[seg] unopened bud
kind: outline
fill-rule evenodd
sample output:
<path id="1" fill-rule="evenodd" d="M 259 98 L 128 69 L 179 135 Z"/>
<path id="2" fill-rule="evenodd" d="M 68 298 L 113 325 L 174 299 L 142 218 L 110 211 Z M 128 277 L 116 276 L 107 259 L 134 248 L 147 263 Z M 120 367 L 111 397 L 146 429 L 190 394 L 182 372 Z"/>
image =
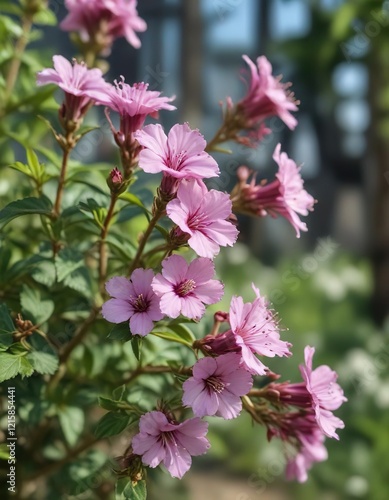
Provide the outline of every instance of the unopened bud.
<path id="1" fill-rule="evenodd" d="M 214 320 L 221 323 L 224 322 L 228 322 L 229 320 L 229 314 L 226 312 L 219 311 L 214 314 Z"/>
<path id="2" fill-rule="evenodd" d="M 109 188 L 112 193 L 120 194 L 124 192 L 125 191 L 127 187 L 126 183 L 123 182 L 123 176 L 119 169 L 116 166 L 115 168 L 111 170 L 109 176 L 108 176 L 106 181 Z"/>

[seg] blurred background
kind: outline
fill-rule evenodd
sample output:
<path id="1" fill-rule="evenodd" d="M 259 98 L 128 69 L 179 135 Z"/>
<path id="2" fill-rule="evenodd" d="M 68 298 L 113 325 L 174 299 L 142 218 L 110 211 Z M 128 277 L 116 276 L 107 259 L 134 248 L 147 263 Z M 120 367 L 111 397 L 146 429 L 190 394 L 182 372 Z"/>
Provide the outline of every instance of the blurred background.
<path id="1" fill-rule="evenodd" d="M 139 0 L 138 12 L 148 23 L 148 30 L 140 36 L 143 45 L 137 52 L 123 40 L 117 41 L 110 56 L 108 78 L 111 82 L 122 74 L 128 83 L 148 81 L 151 89 L 176 96 L 177 111 L 160 115 L 167 128 L 177 122 L 187 121 L 211 140 L 221 121 L 220 101 L 230 95 L 235 102 L 244 96 L 246 87 L 240 76 L 245 65 L 241 56 L 245 53 L 252 59 L 264 54 L 272 62 L 275 74 L 283 74 L 283 81 L 292 81 L 296 98 L 301 101 L 297 128 L 293 133 L 277 120 L 269 124 L 273 131 L 256 149 L 234 148 L 231 156 L 217 156 L 223 174 L 209 186 L 228 191 L 234 185 L 237 166 L 244 165 L 259 171 L 261 178 L 273 178 L 277 168 L 271 157 L 277 142 L 301 167 L 306 188 L 318 201 L 314 212 L 305 220 L 310 230 L 298 239 L 287 222 L 280 219 L 240 219 L 241 241 L 233 248 L 216 259 L 217 271 L 226 284 L 226 308 L 232 294 L 240 294 L 250 301 L 252 280 L 270 298 L 285 330 L 284 337 L 294 344 L 294 358 L 272 363 L 271 368 L 287 379 L 299 381 L 298 363 L 302 362 L 305 344 L 316 346 L 316 364 L 327 363 L 339 373 L 348 401 L 338 413 L 347 426 L 340 434 L 340 442 L 328 442 L 329 460 L 314 467 L 306 484 L 285 483 L 283 451 L 275 443 L 267 444 L 264 430 L 252 424 L 247 415 L 229 423 L 213 419 L 210 434 L 212 449 L 208 455 L 194 461 L 194 466 L 180 483 L 157 471 L 151 471 L 150 498 L 240 500 L 323 499 L 386 499 L 389 491 L 389 330 L 386 320 L 389 309 L 389 3 L 375 0 Z M 85 161 L 112 158 L 113 147 L 109 128 L 104 126 L 104 134 L 93 132 L 79 145 L 78 154 Z M 47 28 L 46 45 L 41 47 L 49 54 L 58 53 L 72 57 L 76 51 L 66 34 L 55 28 Z M 63 1 L 52 1 L 50 7 L 61 21 L 65 16 Z"/>

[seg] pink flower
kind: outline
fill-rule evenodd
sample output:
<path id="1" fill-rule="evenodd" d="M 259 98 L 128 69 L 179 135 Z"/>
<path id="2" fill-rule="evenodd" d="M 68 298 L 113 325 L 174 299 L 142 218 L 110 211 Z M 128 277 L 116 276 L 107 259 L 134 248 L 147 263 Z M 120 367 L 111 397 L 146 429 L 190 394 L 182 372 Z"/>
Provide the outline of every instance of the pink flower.
<path id="1" fill-rule="evenodd" d="M 105 96 L 101 103 L 106 105 L 111 109 L 119 113 L 120 117 L 120 133 L 124 141 L 134 132 L 142 127 L 147 116 L 157 117 L 159 110 L 163 109 L 170 110 L 176 109 L 175 106 L 168 104 L 176 97 L 164 97 L 160 96 L 160 92 L 148 90 L 148 84 L 142 82 L 131 85 L 125 83 L 123 76 L 120 82 L 115 81 L 115 84 Z"/>
<path id="2" fill-rule="evenodd" d="M 111 86 L 103 80 L 102 72 L 98 69 L 88 69 L 84 63 L 79 64 L 74 60 L 72 65 L 62 55 L 53 56 L 54 69 L 48 68 L 41 71 L 37 74 L 37 85 L 44 85 L 52 83 L 60 87 L 65 93 L 65 101 L 61 109 L 61 115 L 64 120 L 78 121 L 86 112 L 93 102 L 104 98 Z"/>
<path id="3" fill-rule="evenodd" d="M 247 95 L 242 100 L 237 103 L 237 109 L 244 115 L 248 126 L 253 126 L 271 116 L 277 116 L 292 130 L 297 126 L 297 120 L 291 115 L 290 111 L 297 111 L 297 107 L 293 95 L 287 90 L 290 84 L 281 84 L 280 77 L 274 78 L 272 75 L 272 66 L 265 56 L 257 57 L 257 65 L 247 56 L 243 54 L 243 59 L 249 66 L 251 73 L 251 79 Z"/>
<path id="4" fill-rule="evenodd" d="M 232 246 L 236 241 L 238 234 L 238 230 L 231 222 L 225 219 L 230 218 L 232 205 L 229 196 L 216 190 L 208 190 L 203 182 L 195 180 L 182 181 L 178 187 L 177 198 L 169 202 L 166 207 L 167 214 L 172 221 L 177 224 L 181 231 L 189 235 L 188 244 L 199 256 L 212 258 L 220 252 L 220 246 Z"/>
<path id="5" fill-rule="evenodd" d="M 167 137 L 164 132 L 162 126 L 158 124 L 154 125 L 149 125 L 136 132 L 134 136 L 145 149 L 140 152 L 139 159 L 139 165 L 145 172 L 153 173 L 164 172 L 164 177 L 168 176 L 173 177 L 177 184 L 179 179 L 201 179 L 214 177 L 219 175 L 220 171 L 216 162 L 209 154 L 205 152 L 206 142 L 204 138 L 198 130 L 191 130 L 188 124 L 174 124 Z M 171 187 L 168 191 L 172 191 Z"/>
<path id="6" fill-rule="evenodd" d="M 313 197 L 303 188 L 303 181 L 296 163 L 285 154 L 280 151 L 281 146 L 278 144 L 273 155 L 273 159 L 279 164 L 279 170 L 276 175 L 277 179 L 268 184 L 255 185 L 255 175 L 252 179 L 250 183 L 246 183 L 250 175 L 250 171 L 245 167 L 238 168 L 238 176 L 240 180 L 231 193 L 231 197 L 233 201 L 233 210 L 251 215 L 260 216 L 265 216 L 269 214 L 274 217 L 280 215 L 286 218 L 292 225 L 296 231 L 297 237 L 300 237 L 300 230 L 307 231 L 306 224 L 301 221 L 298 214 L 306 216 L 309 210 L 312 211 L 315 201 Z"/>
<path id="7" fill-rule="evenodd" d="M 208 423 L 201 421 L 199 417 L 192 418 L 178 424 L 169 422 L 165 414 L 159 411 L 153 411 L 147 413 L 140 418 L 140 432 L 132 438 L 132 444 L 133 452 L 138 455 L 142 455 L 142 462 L 146 465 L 155 468 L 162 462 L 169 472 L 172 477 L 182 478 L 185 473 L 189 470 L 192 462 L 191 456 L 197 456 L 206 453 L 210 446 L 209 441 L 205 438 L 208 428 Z"/>
<path id="8" fill-rule="evenodd" d="M 312 360 L 315 349 L 307 345 L 304 350 L 305 358 L 305 366 L 300 364 L 300 371 L 305 382 L 308 391 L 312 397 L 312 404 L 316 417 L 317 423 L 326 436 L 339 439 L 336 429 L 345 427 L 343 421 L 333 415 L 332 410 L 338 409 L 346 399 L 342 389 L 336 382 L 338 375 L 326 365 L 321 365 L 312 371 Z"/>
<path id="9" fill-rule="evenodd" d="M 268 309 L 266 300 L 260 296 L 259 290 L 253 285 L 256 298 L 253 303 L 244 303 L 242 297 L 233 297 L 231 301 L 230 310 L 230 318 L 231 330 L 235 337 L 236 344 L 241 347 L 242 361 L 245 368 L 253 374 L 265 375 L 268 369 L 254 354 L 264 355 L 268 357 L 281 356 L 291 356 L 289 348 L 292 344 L 280 340 L 279 329 L 274 317 L 272 311 Z"/>
<path id="10" fill-rule="evenodd" d="M 199 417 L 216 415 L 228 419 L 236 418 L 242 410 L 242 403 L 240 397 L 248 393 L 252 386 L 252 377 L 245 369 L 240 366 L 240 362 L 241 358 L 239 354 L 231 353 L 214 358 L 208 357 L 198 360 L 193 368 L 193 376 L 185 381 L 183 385 L 183 405 L 192 407 L 194 414 Z"/>
<path id="11" fill-rule="evenodd" d="M 129 320 L 129 326 L 132 334 L 144 336 L 148 334 L 154 327 L 153 321 L 161 320 L 164 316 L 159 307 L 159 299 L 154 293 L 151 287 L 151 283 L 154 277 L 153 271 L 149 269 L 144 270 L 139 268 L 134 271 L 129 280 L 124 277 L 114 277 L 106 283 L 106 289 L 112 298 L 103 304 L 102 309 L 102 315 L 108 321 L 114 323 L 120 323 Z"/>
<path id="12" fill-rule="evenodd" d="M 181 314 L 189 318 L 198 320 L 202 317 L 205 311 L 205 305 L 213 304 L 219 301 L 223 294 L 223 286 L 220 281 L 212 279 L 215 272 L 214 266 L 211 260 L 206 258 L 197 258 L 188 265 L 185 259 L 178 255 L 173 255 L 162 262 L 162 274 L 157 274 L 153 280 L 151 285 L 155 294 L 160 298 L 160 308 L 163 313 L 172 318 L 176 318 Z"/>
<path id="13" fill-rule="evenodd" d="M 293 431 L 296 442 L 296 452 L 292 457 L 288 457 L 286 472 L 286 476 L 288 480 L 296 479 L 301 483 L 306 481 L 308 477 L 307 472 L 315 462 L 319 462 L 327 460 L 328 454 L 326 447 L 324 445 L 325 438 L 322 432 L 310 414 L 303 416 L 298 416 L 290 421 L 290 425 L 293 426 Z"/>
<path id="14" fill-rule="evenodd" d="M 102 48 L 106 49 L 110 47 L 115 39 L 121 37 L 125 37 L 130 44 L 135 48 L 139 48 L 141 44 L 139 39 L 135 32 L 142 32 L 146 30 L 147 26 L 144 20 L 138 16 L 137 8 L 137 0 L 65 0 L 65 4 L 69 12 L 60 25 L 61 30 L 79 32 L 81 39 L 85 42 L 101 42 L 102 37 L 104 37 L 104 43 Z M 100 37 L 96 36 L 100 33 Z"/>

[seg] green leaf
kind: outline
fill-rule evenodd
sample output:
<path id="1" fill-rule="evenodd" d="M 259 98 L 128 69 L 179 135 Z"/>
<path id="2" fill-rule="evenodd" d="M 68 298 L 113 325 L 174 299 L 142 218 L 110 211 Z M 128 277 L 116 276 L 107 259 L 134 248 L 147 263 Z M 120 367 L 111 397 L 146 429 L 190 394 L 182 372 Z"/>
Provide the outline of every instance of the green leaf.
<path id="1" fill-rule="evenodd" d="M 140 199 L 140 198 L 133 194 L 134 193 L 124 192 L 126 193 L 122 193 L 119 197 L 119 199 L 124 200 L 131 204 L 135 205 L 141 208 L 150 214 L 151 214 L 144 205 Z"/>
<path id="2" fill-rule="evenodd" d="M 10 3 L 9 0 L 5 0 L 7 1 L 1 1 L 0 4 L 0 11 L 3 13 L 12 14 L 19 17 L 22 17 L 23 13 L 23 11 L 20 6 Z"/>
<path id="3" fill-rule="evenodd" d="M 80 128 L 77 134 L 77 140 L 81 139 L 81 138 L 87 134 L 92 131 L 101 128 L 98 126 L 84 126 Z"/>
<path id="4" fill-rule="evenodd" d="M 196 339 L 192 332 L 186 325 L 182 324 L 169 324 L 169 329 L 176 333 L 178 335 L 183 339 L 187 341 L 192 344 Z"/>
<path id="5" fill-rule="evenodd" d="M 141 351 L 143 343 L 143 337 L 139 336 L 140 335 L 135 335 L 131 340 L 131 344 L 133 352 L 137 360 L 140 361 L 141 355 Z"/>
<path id="6" fill-rule="evenodd" d="M 48 8 L 46 8 L 41 10 L 36 14 L 34 15 L 33 20 L 35 24 L 52 26 L 56 26 L 57 24 L 57 19 L 53 11 Z"/>
<path id="7" fill-rule="evenodd" d="M 13 337 L 12 333 L 15 329 L 12 319 L 5 304 L 0 304 L 0 350 L 6 350 L 13 342 Z"/>
<path id="8" fill-rule="evenodd" d="M 182 336 L 168 329 L 161 331 L 152 331 L 150 334 L 170 341 L 180 343 L 189 347 L 193 347 L 192 346 L 193 341 L 189 342 L 186 340 L 182 338 Z"/>
<path id="9" fill-rule="evenodd" d="M 146 500 L 147 496 L 146 481 L 142 480 L 136 482 L 126 477 L 127 478 L 122 478 L 117 481 L 115 492 L 115 500 L 128 500 L 126 499 L 135 500 Z"/>
<path id="10" fill-rule="evenodd" d="M 156 228 L 166 240 L 168 240 L 170 231 L 166 229 L 160 225 L 156 224 L 158 225 L 155 226 Z"/>
<path id="11" fill-rule="evenodd" d="M 51 259 L 44 259 L 38 263 L 31 273 L 35 281 L 46 286 L 51 287 L 55 283 L 56 279 L 56 269 L 54 263 Z"/>
<path id="12" fill-rule="evenodd" d="M 30 376 L 34 371 L 31 365 L 25 357 L 23 353 L 19 353 L 16 355 L 5 352 L 0 352 L 0 382 L 11 379 L 20 374 L 22 378 Z"/>
<path id="13" fill-rule="evenodd" d="M 70 446 L 74 446 L 77 442 L 82 433 L 84 426 L 84 413 L 81 408 L 72 406 L 67 406 L 59 409 L 58 414 L 59 421 L 64 435 L 66 440 Z"/>
<path id="14" fill-rule="evenodd" d="M 40 175 L 42 170 L 41 165 L 36 154 L 32 149 L 28 148 L 27 148 L 26 152 L 27 158 L 27 162 L 31 170 L 31 171 L 35 176 L 35 178 L 39 178 Z"/>
<path id="15" fill-rule="evenodd" d="M 119 198 L 120 199 L 127 201 L 129 204 L 137 206 L 141 208 L 144 212 L 146 216 L 148 221 L 150 221 L 151 212 L 147 209 L 140 199 L 140 198 L 133 194 L 134 193 L 125 192 L 120 195 Z"/>
<path id="16" fill-rule="evenodd" d="M 112 340 L 127 341 L 132 340 L 132 336 L 129 327 L 128 320 L 127 322 L 116 324 L 113 327 L 110 331 L 107 337 L 108 339 Z"/>
<path id="17" fill-rule="evenodd" d="M 30 351 L 26 357 L 31 364 L 35 371 L 41 374 L 47 374 L 51 375 L 55 373 L 58 367 L 58 358 L 52 354 L 39 351 Z"/>
<path id="18" fill-rule="evenodd" d="M 103 397 L 99 397 L 98 400 L 100 406 L 105 409 L 109 411 L 113 411 L 113 412 L 121 410 L 128 410 L 139 411 L 139 409 L 135 407 L 130 405 L 124 401 L 122 400 L 115 400 L 108 398 Z"/>
<path id="19" fill-rule="evenodd" d="M 120 412 L 112 413 L 114 412 L 109 412 L 101 418 L 96 427 L 95 432 L 95 436 L 99 439 L 119 434 L 120 433 L 131 424 L 136 422 L 137 418 L 133 415 L 130 415 L 126 413 Z"/>
<path id="20" fill-rule="evenodd" d="M 14 201 L 4 207 L 0 212 L 0 225 L 5 226 L 9 222 L 15 218 L 25 215 L 34 214 L 46 215 L 47 216 L 51 215 L 52 205 L 50 201 L 45 195 L 40 198 L 31 197 L 18 200 Z"/>
<path id="21" fill-rule="evenodd" d="M 348 34 L 351 30 L 352 23 L 353 19 L 357 16 L 358 5 L 350 3 L 343 3 L 337 11 L 335 17 L 334 15 L 331 30 L 331 34 L 334 39 L 338 41 L 346 40 Z"/>
<path id="22" fill-rule="evenodd" d="M 55 265 L 57 273 L 57 278 L 58 282 L 61 282 L 75 271 L 84 265 L 82 253 L 76 250 L 69 248 L 64 248 L 59 251 L 56 257 L 55 261 Z"/>
<path id="23" fill-rule="evenodd" d="M 83 266 L 73 272 L 65 278 L 63 282 L 65 286 L 67 286 L 72 289 L 77 291 L 85 296 L 89 298 L 92 296 L 92 289 L 90 277 L 88 273 L 88 269 L 84 266 Z"/>
<path id="24" fill-rule="evenodd" d="M 60 139 L 60 134 L 55 130 L 50 121 L 43 116 L 42 115 L 38 115 L 38 117 L 48 128 L 52 133 L 54 137 L 57 141 Z M 45 156 L 47 156 L 44 152 Z M 56 162 L 53 163 L 56 164 Z"/>
<path id="25" fill-rule="evenodd" d="M 21 306 L 22 306 L 24 312 L 28 314 L 36 324 L 41 324 L 48 320 L 51 316 L 54 310 L 54 302 L 50 300 L 42 300 L 42 298 L 39 290 L 30 288 L 26 285 L 23 285 L 23 289 L 20 295 Z"/>
<path id="26" fill-rule="evenodd" d="M 12 254 L 10 248 L 3 246 L 4 247 L 0 247 L 0 282 L 4 282 L 2 279 L 7 269 L 11 259 Z"/>
<path id="27" fill-rule="evenodd" d="M 122 385 L 113 390 L 112 394 L 114 399 L 120 401 L 122 401 L 126 391 L 126 386 L 127 385 L 123 384 Z"/>
<path id="28" fill-rule="evenodd" d="M 0 460 L 8 460 L 9 458 L 9 448 L 8 448 L 6 443 L 2 443 L 1 445 L 0 443 Z"/>
<path id="29" fill-rule="evenodd" d="M 10 35 L 11 35 L 16 38 L 20 38 L 23 34 L 23 30 L 21 26 L 16 22 L 14 20 L 7 16 L 0 16 L 0 26 Z"/>

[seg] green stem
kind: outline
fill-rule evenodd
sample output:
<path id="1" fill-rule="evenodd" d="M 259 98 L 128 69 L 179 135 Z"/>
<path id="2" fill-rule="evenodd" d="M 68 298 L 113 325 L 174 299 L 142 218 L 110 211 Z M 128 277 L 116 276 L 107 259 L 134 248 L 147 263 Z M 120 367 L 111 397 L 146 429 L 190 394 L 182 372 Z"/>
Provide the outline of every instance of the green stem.
<path id="1" fill-rule="evenodd" d="M 253 404 L 248 396 L 243 396 L 242 399 L 242 404 L 244 409 L 250 414 L 254 421 L 255 421 L 260 424 L 264 424 L 262 420 L 257 413 Z"/>
<path id="2" fill-rule="evenodd" d="M 66 372 L 66 363 L 71 354 L 75 348 L 82 342 L 90 327 L 95 320 L 99 312 L 99 308 L 94 307 L 91 312 L 87 319 L 82 323 L 69 343 L 65 344 L 63 348 L 59 353 L 59 362 L 60 362 L 58 370 L 54 374 L 49 381 L 47 385 L 47 393 L 51 393 L 57 386 L 60 381 L 64 376 Z"/>
<path id="3" fill-rule="evenodd" d="M 66 173 L 69 156 L 72 149 L 69 145 L 69 140 L 67 140 L 67 144 L 63 150 L 63 156 L 60 174 L 59 179 L 56 196 L 55 202 L 53 210 L 53 214 L 56 218 L 59 216 L 64 187 L 66 180 Z"/>
<path id="4" fill-rule="evenodd" d="M 189 367 L 181 367 L 178 369 L 174 369 L 169 366 L 142 366 L 144 367 L 139 367 L 130 374 L 127 378 L 122 381 L 122 384 L 127 384 L 131 383 L 134 379 L 143 374 L 149 374 L 168 373 L 185 374 L 189 375 L 192 373 L 192 369 Z"/>
<path id="5" fill-rule="evenodd" d="M 101 232 L 99 250 L 99 288 L 101 293 L 104 294 L 104 284 L 106 279 L 107 273 L 107 266 L 108 256 L 106 242 L 106 238 L 108 233 L 111 220 L 114 214 L 115 205 L 118 198 L 118 195 L 115 193 L 111 193 L 110 205 L 105 219 L 103 225 Z"/>
<path id="6" fill-rule="evenodd" d="M 129 275 L 139 266 L 144 248 L 145 248 L 146 243 L 158 221 L 162 216 L 164 211 L 158 209 L 150 221 L 148 226 L 139 244 L 137 252 L 133 260 L 129 270 Z"/>
<path id="7" fill-rule="evenodd" d="M 93 68 L 95 64 L 96 59 L 96 55 L 94 51 L 92 49 L 88 48 L 89 49 L 86 49 L 83 55 L 83 58 L 85 63 L 88 68 Z"/>
<path id="8" fill-rule="evenodd" d="M 22 28 L 23 32 L 21 36 L 17 41 L 15 45 L 14 54 L 13 58 L 11 61 L 6 80 L 5 95 L 5 102 L 7 102 L 13 91 L 18 75 L 21 64 L 21 59 L 26 47 L 28 43 L 28 36 L 30 32 L 32 25 L 32 20 L 29 16 L 25 16 L 22 21 Z"/>
<path id="9" fill-rule="evenodd" d="M 224 122 L 215 134 L 211 141 L 208 142 L 205 151 L 209 153 L 210 152 L 214 151 L 221 152 L 227 152 L 229 151 L 222 150 L 217 147 L 217 145 L 225 142 L 229 139 L 228 135 L 228 131 L 225 123 Z"/>

